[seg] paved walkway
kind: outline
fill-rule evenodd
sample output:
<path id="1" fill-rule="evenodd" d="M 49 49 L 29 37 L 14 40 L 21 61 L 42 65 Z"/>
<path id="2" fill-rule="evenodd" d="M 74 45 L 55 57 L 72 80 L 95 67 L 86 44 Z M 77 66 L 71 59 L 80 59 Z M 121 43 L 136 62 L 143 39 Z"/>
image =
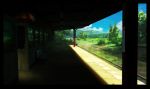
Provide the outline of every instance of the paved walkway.
<path id="1" fill-rule="evenodd" d="M 74 51 L 81 59 L 82 62 L 88 67 L 89 67 L 89 68 L 97 77 L 97 79 L 98 77 L 100 81 L 102 79 L 107 83 L 105 84 L 116 85 L 121 85 L 122 83 L 122 71 L 119 69 L 111 65 L 105 61 L 88 52 L 76 46 L 77 47 L 73 47 L 73 45 L 70 45 L 70 46 Z M 143 84 L 142 82 L 138 81 L 138 84 Z"/>

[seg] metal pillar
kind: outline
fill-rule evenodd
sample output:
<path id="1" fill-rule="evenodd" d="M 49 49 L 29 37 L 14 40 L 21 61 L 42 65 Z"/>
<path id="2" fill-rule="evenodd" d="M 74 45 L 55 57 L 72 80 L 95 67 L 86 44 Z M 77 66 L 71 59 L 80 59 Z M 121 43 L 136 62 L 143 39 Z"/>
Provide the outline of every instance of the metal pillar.
<path id="1" fill-rule="evenodd" d="M 76 45 L 76 29 L 73 29 L 73 42 L 75 48 Z"/>

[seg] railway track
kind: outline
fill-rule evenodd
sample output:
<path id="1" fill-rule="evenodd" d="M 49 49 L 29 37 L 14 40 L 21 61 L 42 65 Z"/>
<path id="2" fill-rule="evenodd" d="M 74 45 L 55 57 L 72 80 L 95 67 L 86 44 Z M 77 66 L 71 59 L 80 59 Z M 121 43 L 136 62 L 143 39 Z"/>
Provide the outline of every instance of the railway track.
<path id="1" fill-rule="evenodd" d="M 122 66 L 119 65 L 117 65 L 111 62 L 111 61 L 109 61 L 104 58 L 102 58 L 104 61 L 108 62 L 110 64 L 118 68 L 118 69 L 122 70 Z M 139 74 L 137 74 L 137 79 L 143 82 L 146 84 L 146 78 L 143 76 Z M 96 54 L 92 53 L 94 55 L 98 57 L 100 56 L 97 56 Z M 85 50 L 89 52 L 87 49 L 84 49 Z M 80 47 L 81 48 L 81 47 Z M 83 49 L 83 48 L 82 49 Z M 91 53 L 91 52 L 90 52 Z"/>
<path id="2" fill-rule="evenodd" d="M 146 78 L 143 76 L 139 74 L 137 74 L 137 79 L 145 83 L 146 85 Z M 122 66 L 118 65 L 115 64 L 107 60 L 104 61 L 106 61 L 113 65 L 121 70 L 122 70 Z"/>
<path id="3" fill-rule="evenodd" d="M 139 74 L 136 75 L 138 76 L 137 79 L 140 80 L 146 84 L 146 78 L 143 76 Z"/>
<path id="4" fill-rule="evenodd" d="M 146 78 L 143 76 L 139 74 L 137 74 L 137 79 L 145 83 L 146 85 Z M 118 65 L 115 64 L 107 60 L 104 61 L 106 61 L 113 65 L 121 70 L 122 70 L 122 66 Z"/>

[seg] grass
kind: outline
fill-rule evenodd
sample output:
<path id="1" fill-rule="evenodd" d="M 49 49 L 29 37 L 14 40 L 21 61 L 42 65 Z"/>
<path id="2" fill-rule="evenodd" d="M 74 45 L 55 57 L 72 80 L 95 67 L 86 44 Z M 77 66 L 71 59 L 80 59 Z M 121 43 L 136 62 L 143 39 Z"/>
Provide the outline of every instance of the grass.
<path id="1" fill-rule="evenodd" d="M 77 39 L 77 45 L 78 43 L 81 44 L 98 44 L 96 43 L 100 40 L 97 38 L 86 38 L 86 40 L 82 39 Z"/>
<path id="2" fill-rule="evenodd" d="M 92 53 L 101 58 L 109 61 L 116 65 L 122 66 L 122 50 L 121 50 L 122 48 L 118 46 L 115 46 L 115 44 L 99 45 L 97 45 L 97 44 L 99 40 L 99 38 L 88 38 L 85 40 L 81 39 L 77 39 L 77 42 L 78 46 Z"/>

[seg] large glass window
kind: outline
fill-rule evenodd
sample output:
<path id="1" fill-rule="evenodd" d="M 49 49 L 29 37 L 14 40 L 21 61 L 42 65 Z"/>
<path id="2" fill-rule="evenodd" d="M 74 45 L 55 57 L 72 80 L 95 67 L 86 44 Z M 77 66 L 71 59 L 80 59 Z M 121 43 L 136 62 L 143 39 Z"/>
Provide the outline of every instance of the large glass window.
<path id="1" fill-rule="evenodd" d="M 38 30 L 35 30 L 35 40 L 38 41 L 38 38 L 39 34 Z"/>
<path id="2" fill-rule="evenodd" d="M 33 32 L 32 28 L 28 28 L 28 39 L 31 43 L 33 40 Z"/>
<path id="3" fill-rule="evenodd" d="M 40 35 L 40 40 L 42 43 L 43 39 L 43 32 L 41 30 Z"/>
<path id="4" fill-rule="evenodd" d="M 144 3 L 139 3 L 138 6 L 138 79 L 144 82 L 145 84 L 146 82 L 146 25 L 147 17 L 146 8 L 146 4 Z"/>

